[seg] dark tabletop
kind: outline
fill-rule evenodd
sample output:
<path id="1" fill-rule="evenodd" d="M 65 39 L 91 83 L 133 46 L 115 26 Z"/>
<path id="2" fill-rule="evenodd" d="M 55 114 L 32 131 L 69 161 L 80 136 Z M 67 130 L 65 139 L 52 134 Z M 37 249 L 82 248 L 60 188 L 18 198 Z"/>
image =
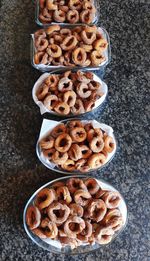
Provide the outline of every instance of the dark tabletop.
<path id="1" fill-rule="evenodd" d="M 124 196 L 128 205 L 129 219 L 128 224 L 124 232 L 107 248 L 102 248 L 94 253 L 72 257 L 65 257 L 65 260 L 108 261 L 148 261 L 148 220 L 150 216 L 149 212 L 148 191 L 148 88 L 148 79 L 150 75 L 149 66 L 149 46 L 150 26 L 148 18 L 148 0 L 125 0 L 119 1 L 101 0 L 100 15 L 101 24 L 106 28 L 110 35 L 112 48 L 112 61 L 106 70 L 105 79 L 109 88 L 108 100 L 103 109 L 94 115 L 96 119 L 113 126 L 118 142 L 118 151 L 112 162 L 105 168 L 97 173 L 96 176 L 112 183 Z M 28 199 L 37 188 L 60 175 L 50 171 L 38 161 L 35 151 L 35 146 L 42 120 L 39 109 L 33 102 L 31 94 L 33 84 L 41 74 L 30 66 L 30 35 L 37 27 L 34 21 L 34 6 L 31 0 L 18 1 L 1 0 L 2 19 L 1 50 L 1 86 L 0 90 L 1 110 L 1 144 L 0 149 L 1 158 L 0 217 L 1 223 L 0 235 L 1 239 L 0 250 L 0 260 L 21 260 L 25 261 L 36 260 L 62 260 L 62 257 L 47 252 L 41 249 L 32 242 L 25 233 L 22 222 L 23 209 Z"/>

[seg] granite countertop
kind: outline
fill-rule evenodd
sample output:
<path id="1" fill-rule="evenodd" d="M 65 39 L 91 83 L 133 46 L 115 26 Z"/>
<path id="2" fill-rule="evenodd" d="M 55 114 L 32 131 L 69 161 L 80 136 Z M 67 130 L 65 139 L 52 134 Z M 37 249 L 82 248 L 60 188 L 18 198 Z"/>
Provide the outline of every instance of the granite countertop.
<path id="1" fill-rule="evenodd" d="M 23 228 L 22 219 L 23 210 L 27 200 L 37 188 L 60 175 L 50 171 L 38 161 L 35 151 L 35 146 L 42 120 L 37 106 L 33 103 L 31 95 L 32 87 L 35 81 L 41 74 L 30 66 L 30 35 L 37 27 L 34 21 L 34 6 L 31 0 L 20 1 L 14 0 L 1 0 L 2 22 L 1 61 L 1 121 L 0 125 L 1 139 L 0 153 L 1 157 L 0 177 L 1 181 L 0 190 L 0 235 L 1 239 L 0 252 L 0 260 L 20 260 L 24 261 L 53 260 L 63 260 L 108 261 L 147 261 L 150 256 L 148 252 L 148 221 L 149 217 L 148 186 L 148 81 L 150 74 L 149 70 L 148 36 L 150 29 L 148 17 L 148 1 L 144 0 L 127 0 L 117 1 L 101 0 L 100 16 L 101 24 L 106 28 L 110 35 L 112 48 L 112 61 L 106 70 L 105 79 L 109 87 L 108 99 L 103 108 L 95 115 L 96 119 L 110 125 L 114 128 L 118 142 L 118 151 L 112 162 L 105 168 L 97 173 L 96 177 L 102 178 L 116 186 L 125 197 L 128 207 L 129 217 L 128 224 L 125 230 L 109 247 L 100 249 L 93 253 L 71 257 L 64 257 L 52 254 L 37 247 L 28 237 Z"/>

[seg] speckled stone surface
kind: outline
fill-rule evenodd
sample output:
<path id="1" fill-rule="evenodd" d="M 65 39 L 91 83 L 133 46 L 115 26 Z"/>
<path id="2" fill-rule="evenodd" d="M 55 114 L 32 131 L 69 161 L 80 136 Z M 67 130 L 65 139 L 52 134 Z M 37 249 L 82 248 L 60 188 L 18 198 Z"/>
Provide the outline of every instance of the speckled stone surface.
<path id="1" fill-rule="evenodd" d="M 109 96 L 104 108 L 95 115 L 96 119 L 110 125 L 114 128 L 118 142 L 118 151 L 112 162 L 104 169 L 96 174 L 96 177 L 102 178 L 110 182 L 119 189 L 124 196 L 128 205 L 129 219 L 126 229 L 109 247 L 100 249 L 94 253 L 71 257 L 58 256 L 38 248 L 28 237 L 23 229 L 22 218 L 23 210 L 26 202 L 35 190 L 45 183 L 59 176 L 45 168 L 38 160 L 35 153 L 35 146 L 42 120 L 37 106 L 33 103 L 31 95 L 32 86 L 41 73 L 30 67 L 30 35 L 37 27 L 34 21 L 34 6 L 31 0 L 18 1 L 1 0 L 2 21 L 1 46 L 1 86 L 0 91 L 1 109 L 1 117 L 0 130 L 1 134 L 0 159 L 1 164 L 0 171 L 1 175 L 0 196 L 0 235 L 1 239 L 0 250 L 0 260 L 42 261 L 47 260 L 63 260 L 106 261 L 148 261 L 150 257 L 148 250 L 148 220 L 150 216 L 149 209 L 148 186 L 148 117 L 149 113 L 148 100 L 148 79 L 150 75 L 149 66 L 149 47 L 150 27 L 148 16 L 149 1 L 124 0 L 120 1 L 100 0 L 100 22 L 108 31 L 110 35 L 112 48 L 112 61 L 106 70 L 105 79 L 109 87 Z"/>

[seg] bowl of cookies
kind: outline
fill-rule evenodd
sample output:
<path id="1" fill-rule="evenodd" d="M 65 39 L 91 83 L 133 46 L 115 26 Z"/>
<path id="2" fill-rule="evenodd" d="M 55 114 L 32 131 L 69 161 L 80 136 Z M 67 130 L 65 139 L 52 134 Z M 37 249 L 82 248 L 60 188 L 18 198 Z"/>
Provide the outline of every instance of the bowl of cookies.
<path id="1" fill-rule="evenodd" d="M 37 0 L 35 4 L 35 11 L 36 23 L 41 26 L 45 26 L 57 23 L 62 25 L 73 24 L 92 24 L 97 22 L 98 21 L 98 17 L 97 8 L 98 4 L 96 0 L 81 0 L 83 1 L 77 0 L 62 0 L 56 1 L 58 0 Z"/>
<path id="2" fill-rule="evenodd" d="M 108 34 L 104 28 L 100 27 L 84 25 L 76 26 L 68 26 L 52 25 L 47 28 L 41 29 L 32 34 L 31 43 L 31 62 L 34 67 L 44 72 L 59 69 L 69 70 L 75 68 L 81 68 L 94 69 L 96 70 L 104 68 L 110 61 L 110 43 Z"/>
<path id="3" fill-rule="evenodd" d="M 32 91 L 32 95 L 33 99 L 37 106 L 39 106 L 41 114 L 47 113 L 53 115 L 64 117 L 71 117 L 80 116 L 99 108 L 103 103 L 107 97 L 108 89 L 106 83 L 101 80 L 96 74 L 88 71 L 80 70 L 75 71 L 59 71 L 51 73 L 44 73 L 36 82 L 34 86 Z"/>
<path id="4" fill-rule="evenodd" d="M 109 244 L 124 230 L 127 222 L 127 207 L 124 199 L 120 192 L 117 191 L 114 187 L 103 180 L 96 179 L 91 177 L 83 176 L 71 176 L 69 177 L 64 177 L 51 181 L 40 188 L 33 194 L 26 204 L 23 215 L 23 221 L 25 230 L 32 241 L 42 248 L 54 253 L 74 254 L 85 253 L 96 250 Z"/>
<path id="5" fill-rule="evenodd" d="M 60 122 L 49 120 L 44 119 L 42 125 L 38 141 L 36 147 L 36 152 L 39 159 L 46 167 L 54 171 L 64 174 L 76 174 L 87 173 L 101 169 L 112 160 L 116 152 L 117 146 L 116 138 L 115 138 L 112 127 L 94 120 L 67 119 Z"/>

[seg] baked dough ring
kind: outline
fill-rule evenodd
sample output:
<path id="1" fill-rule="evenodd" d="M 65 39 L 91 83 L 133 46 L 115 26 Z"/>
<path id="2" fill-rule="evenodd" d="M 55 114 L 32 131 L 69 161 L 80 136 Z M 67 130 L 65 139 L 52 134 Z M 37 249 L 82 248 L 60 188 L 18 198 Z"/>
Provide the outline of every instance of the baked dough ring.
<path id="1" fill-rule="evenodd" d="M 62 52 L 61 48 L 57 45 L 56 44 L 52 44 L 48 46 L 47 51 L 48 55 L 54 58 L 56 58 L 61 57 L 62 53 Z"/>
<path id="2" fill-rule="evenodd" d="M 93 221 L 100 222 L 104 217 L 107 211 L 107 209 L 105 204 L 103 200 L 99 199 L 92 199 L 88 205 L 88 207 L 84 215 L 85 215 L 86 218 L 89 218 L 93 220 Z"/>
<path id="3" fill-rule="evenodd" d="M 52 129 L 51 134 L 52 137 L 56 138 L 61 134 L 62 134 L 66 132 L 66 126 L 62 123 L 60 124 L 59 124 L 54 128 Z"/>
<path id="4" fill-rule="evenodd" d="M 102 38 L 97 40 L 93 43 L 94 48 L 100 52 L 102 52 L 107 49 L 108 44 L 106 39 Z"/>
<path id="5" fill-rule="evenodd" d="M 43 36 L 39 36 L 36 40 L 35 38 L 35 44 L 37 51 L 40 51 L 38 52 L 42 51 L 46 50 L 46 49 L 48 46 L 48 41 L 45 37 L 44 39 Z"/>
<path id="6" fill-rule="evenodd" d="M 96 38 L 96 34 L 95 29 L 92 28 L 94 27 L 86 27 L 85 30 L 84 29 L 81 33 L 81 36 L 84 42 L 84 43 L 90 45 L 94 43 L 92 42 L 94 42 Z"/>
<path id="7" fill-rule="evenodd" d="M 82 231 L 82 232 L 77 235 L 78 240 L 82 241 L 83 242 L 87 242 L 89 237 L 92 235 L 92 224 L 89 222 L 91 221 L 85 220 L 85 227 Z"/>
<path id="8" fill-rule="evenodd" d="M 72 138 L 73 141 L 78 142 L 83 142 L 86 138 L 87 135 L 85 129 L 81 127 L 77 127 L 75 128 L 71 130 L 70 129 L 70 134 Z"/>
<path id="9" fill-rule="evenodd" d="M 84 127 L 83 123 L 79 120 L 72 120 L 67 123 L 67 128 L 69 128 L 69 132 L 72 128 L 73 129 L 77 127 L 79 127 L 83 128 Z"/>
<path id="10" fill-rule="evenodd" d="M 61 48 L 66 51 L 67 51 L 71 50 L 75 48 L 78 42 L 75 36 L 73 35 L 69 35 L 71 36 L 66 36 L 66 37 L 63 41 L 61 45 Z"/>
<path id="11" fill-rule="evenodd" d="M 47 238 L 55 239 L 57 237 L 58 233 L 58 229 L 55 223 L 50 221 L 48 218 L 44 218 L 46 219 L 43 219 L 41 223 L 41 227 L 43 228 L 44 234 L 45 234 Z"/>
<path id="12" fill-rule="evenodd" d="M 54 108 L 55 104 L 57 104 L 58 98 L 56 95 L 49 95 L 44 99 L 43 103 L 46 108 L 50 111 Z"/>
<path id="13" fill-rule="evenodd" d="M 49 63 L 48 60 L 48 54 L 44 52 L 37 52 L 36 54 L 35 52 L 34 59 L 34 63 L 37 64 L 44 64 L 45 65 Z"/>
<path id="14" fill-rule="evenodd" d="M 70 149 L 69 148 L 68 154 L 71 160 L 72 159 L 74 161 L 75 161 L 79 160 L 82 156 L 82 153 L 79 145 L 74 143 L 74 145 L 73 143 Z"/>
<path id="15" fill-rule="evenodd" d="M 88 10 L 83 10 L 80 14 L 80 21 L 83 23 L 87 24 L 91 24 L 93 20 L 94 16 L 92 12 L 91 11 L 87 9 Z"/>
<path id="16" fill-rule="evenodd" d="M 48 158 L 48 160 L 51 160 L 52 158 L 52 156 L 55 152 L 56 151 L 55 148 L 53 148 L 49 149 L 43 150 L 43 153 L 44 157 Z"/>
<path id="17" fill-rule="evenodd" d="M 106 156 L 105 158 L 104 154 L 100 153 L 94 153 L 94 154 L 90 156 L 87 163 L 88 165 L 91 169 L 98 168 L 105 164 L 106 160 Z"/>
<path id="18" fill-rule="evenodd" d="M 96 240 L 98 243 L 103 245 L 104 244 L 108 244 L 112 239 L 113 234 L 114 236 L 114 230 L 113 232 L 112 228 L 108 227 L 104 227 L 100 226 L 96 229 L 95 236 L 96 236 Z"/>
<path id="19" fill-rule="evenodd" d="M 52 74 L 50 75 L 46 78 L 44 82 L 45 82 L 45 83 L 49 88 L 50 91 L 55 91 L 57 88 L 57 86 L 59 79 L 58 75 Z"/>
<path id="20" fill-rule="evenodd" d="M 85 145 L 81 145 L 80 148 L 82 154 L 81 158 L 84 159 L 86 159 L 90 157 L 92 153 L 92 152 L 89 148 L 89 147 Z"/>
<path id="21" fill-rule="evenodd" d="M 55 189 L 51 189 L 45 188 L 41 190 L 41 192 L 40 190 L 36 196 L 35 203 L 35 204 L 40 210 L 45 208 L 49 206 L 56 198 L 56 194 L 54 190 Z"/>
<path id="22" fill-rule="evenodd" d="M 66 221 L 64 225 L 64 231 L 67 236 L 71 238 L 76 238 L 76 235 L 82 232 L 82 231 L 85 227 L 85 223 L 83 219 L 81 217 L 75 216 L 70 216 Z"/>
<path id="23" fill-rule="evenodd" d="M 74 24 L 78 22 L 79 20 L 79 12 L 76 10 L 69 10 L 67 13 L 66 17 L 69 22 L 69 23 Z"/>
<path id="24" fill-rule="evenodd" d="M 75 92 L 73 91 L 68 91 L 64 93 L 63 99 L 65 103 L 66 103 L 71 107 L 73 107 L 75 104 L 76 100 L 76 96 L 77 96 Z"/>
<path id="25" fill-rule="evenodd" d="M 72 58 L 73 60 L 76 65 L 80 65 L 83 66 L 86 61 L 87 57 L 87 56 L 86 52 L 83 48 L 80 47 L 76 48 L 74 51 L 73 49 Z"/>
<path id="26" fill-rule="evenodd" d="M 84 105 L 81 99 L 76 99 L 75 105 L 71 108 L 71 112 L 74 114 L 81 114 L 85 112 Z"/>
<path id="27" fill-rule="evenodd" d="M 60 28 L 62 28 L 58 25 L 53 25 L 51 26 L 46 29 L 46 33 L 47 35 L 51 35 L 52 33 L 56 31 L 60 31 Z"/>
<path id="28" fill-rule="evenodd" d="M 42 150 L 47 150 L 53 148 L 54 144 L 54 138 L 51 136 L 49 135 L 40 140 L 39 144 Z"/>
<path id="29" fill-rule="evenodd" d="M 96 137 L 95 137 L 89 142 L 89 146 L 91 150 L 95 153 L 98 153 L 102 151 L 104 147 L 104 143 L 102 138 Z"/>
<path id="30" fill-rule="evenodd" d="M 43 100 L 48 93 L 49 89 L 49 87 L 45 84 L 43 83 L 38 89 L 36 95 L 38 99 L 39 100 Z"/>
<path id="31" fill-rule="evenodd" d="M 77 190 L 74 194 L 74 199 L 75 203 L 80 204 L 82 206 L 84 206 L 88 204 L 89 200 L 91 197 L 90 193 L 86 190 L 82 189 Z"/>
<path id="32" fill-rule="evenodd" d="M 48 10 L 52 10 L 53 11 L 58 9 L 58 5 L 53 3 L 55 2 L 52 0 L 46 0 L 46 6 Z"/>
<path id="33" fill-rule="evenodd" d="M 82 6 L 82 4 L 80 0 L 69 0 L 68 5 L 71 10 L 81 10 Z"/>
<path id="34" fill-rule="evenodd" d="M 121 201 L 121 198 L 119 193 L 115 191 L 107 191 L 102 197 L 102 198 L 104 201 L 107 207 L 107 208 L 111 209 L 116 208 L 118 207 Z"/>
<path id="35" fill-rule="evenodd" d="M 83 181 L 82 179 L 76 178 L 70 178 L 69 180 L 68 178 L 66 185 L 68 186 L 69 190 L 73 195 L 75 191 L 79 189 L 81 189 L 86 190 L 86 186 Z"/>
<path id="36" fill-rule="evenodd" d="M 63 23 L 66 19 L 66 13 L 64 11 L 60 10 L 55 10 L 53 14 L 53 17 L 56 22 L 58 22 Z"/>
<path id="37" fill-rule="evenodd" d="M 75 170 L 75 162 L 72 160 L 68 159 L 65 163 L 60 166 L 65 170 L 70 172 Z"/>
<path id="38" fill-rule="evenodd" d="M 63 164 L 67 161 L 68 157 L 68 153 L 67 152 L 63 153 L 59 152 L 60 151 L 55 151 L 53 155 L 52 156 L 52 160 L 55 164 L 59 165 Z"/>
<path id="39" fill-rule="evenodd" d="M 112 231 L 116 231 L 120 230 L 120 229 L 123 225 L 123 220 L 122 215 L 119 209 L 112 209 L 108 210 L 108 211 L 103 220 L 103 223 L 109 226 L 112 226 L 110 227 L 114 230 Z"/>
<path id="40" fill-rule="evenodd" d="M 72 90 L 73 83 L 72 82 L 68 77 L 64 77 L 60 79 L 58 85 L 58 89 L 60 92 L 64 92 Z"/>
<path id="41" fill-rule="evenodd" d="M 110 153 L 114 150 L 115 146 L 115 144 L 113 138 L 111 136 L 107 136 L 105 139 L 104 144 L 104 149 L 105 151 Z"/>
<path id="42" fill-rule="evenodd" d="M 72 142 L 72 140 L 70 136 L 66 133 L 63 133 L 61 134 L 56 138 L 55 143 L 55 147 L 57 151 L 58 149 L 58 151 L 63 153 L 68 151 L 70 149 Z"/>
<path id="43" fill-rule="evenodd" d="M 91 94 L 92 93 L 90 89 L 89 91 L 89 88 L 87 84 L 83 82 L 81 83 L 79 83 L 76 89 L 77 93 L 80 97 L 84 99 L 88 98 Z"/>
<path id="44" fill-rule="evenodd" d="M 55 224 L 59 225 L 63 224 L 68 218 L 70 213 L 70 210 L 68 206 L 64 204 L 62 204 L 58 202 L 54 202 L 48 207 L 47 212 L 47 213 L 52 222 L 57 223 Z M 56 212 L 54 211 L 58 211 L 59 213 L 58 215 L 54 213 Z M 62 214 L 63 212 L 63 216 Z"/>
<path id="45" fill-rule="evenodd" d="M 58 197 L 58 200 L 62 200 L 61 199 L 65 201 L 66 204 L 70 204 L 72 200 L 70 193 L 67 186 L 63 186 L 58 188 L 57 187 L 56 193 Z"/>
<path id="46" fill-rule="evenodd" d="M 89 178 L 85 180 L 84 183 L 86 185 L 87 189 L 91 195 L 95 195 L 98 191 L 100 187 L 96 180 L 93 178 Z"/>
<path id="47" fill-rule="evenodd" d="M 93 52 L 92 50 L 91 57 L 91 61 L 93 65 L 98 66 L 99 65 L 106 60 L 105 56 L 100 52 L 96 50 L 94 50 Z"/>
<path id="48" fill-rule="evenodd" d="M 74 216 L 76 215 L 80 217 L 82 217 L 84 212 L 83 208 L 78 204 L 74 203 L 72 203 L 69 205 L 70 209 L 70 214 Z"/>
<path id="49" fill-rule="evenodd" d="M 26 213 L 26 220 L 27 224 L 31 230 L 35 229 L 36 228 L 40 225 L 41 219 L 41 214 L 38 208 L 34 206 L 29 206 Z"/>

